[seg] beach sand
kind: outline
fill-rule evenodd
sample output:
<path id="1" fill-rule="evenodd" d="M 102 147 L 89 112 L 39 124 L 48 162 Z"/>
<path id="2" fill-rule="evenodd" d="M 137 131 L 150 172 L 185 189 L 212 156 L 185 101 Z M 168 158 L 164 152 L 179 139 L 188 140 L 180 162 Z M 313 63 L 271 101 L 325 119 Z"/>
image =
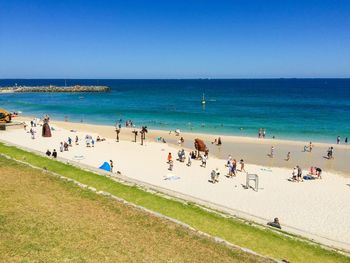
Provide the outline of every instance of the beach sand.
<path id="1" fill-rule="evenodd" d="M 329 145 L 316 143 L 313 153 L 301 152 L 305 143 L 301 142 L 296 142 L 222 136 L 223 145 L 219 147 L 208 143 L 218 136 L 181 133 L 185 140 L 185 148 L 193 149 L 193 138 L 198 137 L 204 139 L 210 148 L 210 155 L 206 168 L 200 167 L 200 161 L 194 160 L 191 167 L 187 167 L 185 163 L 174 161 L 174 170 L 169 172 L 166 160 L 169 151 L 176 158 L 177 152 L 182 146 L 175 145 L 179 137 L 164 131 L 149 131 L 144 146 L 140 145 L 139 135 L 137 143 L 132 142 L 133 138 L 132 129 L 122 127 L 119 144 L 115 140 L 115 132 L 113 126 L 103 126 L 80 123 L 59 122 L 51 121 L 51 126 L 55 128 L 52 138 L 41 138 L 41 127 L 38 127 L 37 138 L 32 140 L 30 134 L 25 132 L 23 128 L 13 129 L 0 133 L 0 140 L 43 152 L 54 149 L 59 150 L 59 142 L 67 140 L 69 135 L 73 140 L 73 145 L 68 152 L 58 153 L 61 157 L 97 168 L 105 161 L 114 160 L 114 171 L 119 171 L 127 177 L 175 191 L 183 194 L 238 211 L 240 216 L 262 223 L 270 222 L 275 217 L 279 218 L 283 229 L 295 233 L 314 239 L 328 245 L 350 250 L 350 208 L 349 204 L 350 190 L 350 180 L 346 172 L 349 166 L 349 147 L 340 145 L 335 148 L 335 160 L 327 160 L 322 157 Z M 259 175 L 259 191 L 244 188 L 246 177 L 244 173 L 240 173 L 234 178 L 226 178 L 227 170 L 225 165 L 228 152 L 237 160 L 244 159 L 246 163 L 246 171 Z M 287 180 L 291 175 L 291 167 L 299 163 L 303 168 L 305 175 L 310 165 L 317 165 L 323 169 L 323 179 L 294 183 Z M 95 148 L 86 148 L 84 138 L 86 134 L 95 136 L 105 137 L 107 141 L 95 143 Z M 219 183 L 215 184 L 209 183 L 210 173 L 214 168 L 219 168 L 221 172 Z M 276 149 L 276 157 L 272 159 L 267 156 L 273 144 Z M 292 159 L 288 162 L 284 161 L 286 151 L 291 151 Z M 157 143 L 155 137 L 164 137 L 169 143 Z M 78 146 L 74 145 L 74 139 L 77 134 L 81 140 Z"/>

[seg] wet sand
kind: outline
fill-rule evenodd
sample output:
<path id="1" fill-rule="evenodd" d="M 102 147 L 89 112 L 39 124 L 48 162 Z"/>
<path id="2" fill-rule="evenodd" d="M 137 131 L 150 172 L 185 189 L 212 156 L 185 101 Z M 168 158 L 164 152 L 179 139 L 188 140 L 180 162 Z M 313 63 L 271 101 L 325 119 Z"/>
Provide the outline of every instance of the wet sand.
<path id="1" fill-rule="evenodd" d="M 230 136 L 190 133 L 181 132 L 180 136 L 176 136 L 174 131 L 169 135 L 169 131 L 155 130 L 151 129 L 146 136 L 149 139 L 155 141 L 157 137 L 161 137 L 165 138 L 166 142 L 175 145 L 176 147 L 194 150 L 194 139 L 197 138 L 203 139 L 209 149 L 209 154 L 225 160 L 230 153 L 233 158 L 238 160 L 242 159 L 247 163 L 255 164 L 270 167 L 282 167 L 291 169 L 298 164 L 304 169 L 308 169 L 312 166 L 320 167 L 321 169 L 350 178 L 350 145 L 342 145 L 313 142 L 313 148 L 312 152 L 304 152 L 304 145 L 309 145 L 309 141 L 294 141 L 270 139 L 261 139 L 248 137 Z M 59 121 L 52 121 L 52 124 L 56 124 L 63 128 L 70 130 L 87 130 L 95 133 L 107 138 L 116 138 L 115 128 L 111 126 Z M 120 134 L 119 133 L 120 140 L 134 140 L 133 128 L 128 128 L 122 127 Z M 327 150 L 330 146 L 334 146 L 334 159 L 328 160 L 326 157 Z M 219 146 L 211 143 L 214 139 L 220 137 L 223 145 Z M 271 146 L 275 147 L 275 155 L 273 159 L 269 157 Z M 33 118 L 25 117 L 19 117 L 18 121 L 27 121 Z M 182 136 L 185 141 L 183 145 L 178 145 L 178 141 Z M 291 157 L 289 161 L 286 161 L 287 152 L 291 152 Z M 139 134 L 136 140 L 140 140 Z"/>

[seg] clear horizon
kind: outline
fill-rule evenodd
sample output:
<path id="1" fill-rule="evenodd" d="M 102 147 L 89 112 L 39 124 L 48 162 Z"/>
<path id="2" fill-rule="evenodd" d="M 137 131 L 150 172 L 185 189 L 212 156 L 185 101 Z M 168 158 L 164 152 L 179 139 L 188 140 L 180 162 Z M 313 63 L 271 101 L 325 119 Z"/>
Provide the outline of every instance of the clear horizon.
<path id="1" fill-rule="evenodd" d="M 32 1 L 0 1 L 0 56 L 2 60 L 0 67 L 0 79 L 211 79 L 217 79 L 346 78 L 350 78 L 350 35 L 347 31 L 350 27 L 350 1 L 270 1 L 266 2 L 257 0 L 245 1 L 139 1 L 135 2 L 115 1 Z"/>

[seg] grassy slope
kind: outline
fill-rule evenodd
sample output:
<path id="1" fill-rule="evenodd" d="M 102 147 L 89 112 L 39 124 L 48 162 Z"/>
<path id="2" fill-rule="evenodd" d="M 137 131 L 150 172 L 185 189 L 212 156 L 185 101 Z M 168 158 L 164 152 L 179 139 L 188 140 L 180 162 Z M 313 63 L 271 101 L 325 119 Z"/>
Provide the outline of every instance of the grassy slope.
<path id="1" fill-rule="evenodd" d="M 334 252 L 323 249 L 319 246 L 296 240 L 277 234 L 267 229 L 259 229 L 243 223 L 237 220 L 224 218 L 191 205 L 185 205 L 179 202 L 173 200 L 169 200 L 143 191 L 135 187 L 126 186 L 122 184 L 114 182 L 105 177 L 97 175 L 91 172 L 84 171 L 78 168 L 52 160 L 12 147 L 6 146 L 0 143 L 0 151 L 19 160 L 25 159 L 27 162 L 40 167 L 45 167 L 50 170 L 74 179 L 103 191 L 109 192 L 126 200 L 177 219 L 192 226 L 197 229 L 215 236 L 221 237 L 237 245 L 249 248 L 261 254 L 271 256 L 275 258 L 287 259 L 293 262 L 349 262 L 349 258 Z"/>
<path id="2" fill-rule="evenodd" d="M 153 216 L 105 197 L 99 196 L 92 192 L 78 188 L 71 183 L 65 182 L 41 172 L 5 159 L 0 157 L 0 230 L 0 261 L 5 262 L 17 261 L 38 262 L 86 261 L 91 262 L 217 262 L 267 262 L 267 260 L 256 257 L 236 249 L 232 250 L 225 246 L 214 242 L 206 238 L 195 235 L 185 228 Z"/>

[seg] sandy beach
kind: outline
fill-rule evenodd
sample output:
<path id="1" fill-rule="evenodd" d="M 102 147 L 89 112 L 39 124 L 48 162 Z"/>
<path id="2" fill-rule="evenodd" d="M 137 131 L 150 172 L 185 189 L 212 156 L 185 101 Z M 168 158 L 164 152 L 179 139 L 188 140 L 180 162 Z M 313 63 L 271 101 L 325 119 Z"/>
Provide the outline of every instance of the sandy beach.
<path id="1" fill-rule="evenodd" d="M 120 142 L 116 142 L 114 127 L 77 123 L 51 121 L 50 125 L 54 128 L 51 138 L 41 138 L 41 126 L 37 127 L 36 139 L 31 139 L 30 133 L 24 131 L 23 127 L 0 132 L 0 140 L 43 152 L 56 149 L 61 157 L 97 168 L 105 161 L 114 160 L 114 172 L 119 171 L 125 176 L 168 189 L 239 211 L 261 223 L 270 221 L 275 217 L 279 218 L 283 229 L 314 239 L 328 245 L 350 250 L 350 208 L 348 204 L 350 193 L 350 164 L 345 160 L 350 160 L 350 147 L 346 145 L 335 145 L 335 160 L 328 160 L 323 157 L 330 144 L 314 143 L 313 152 L 303 152 L 304 142 L 285 141 L 268 139 L 245 138 L 229 136 L 220 136 L 223 142 L 222 147 L 209 143 L 219 136 L 204 134 L 181 133 L 180 137 L 165 131 L 150 130 L 142 147 L 139 135 L 137 139 L 137 143 L 133 142 L 132 128 L 121 128 Z M 201 161 L 194 160 L 190 166 L 175 160 L 173 171 L 168 171 L 169 165 L 165 162 L 170 151 L 176 160 L 178 149 L 185 148 L 188 157 L 188 150 L 193 148 L 193 138 L 202 138 L 209 145 L 210 153 L 206 168 L 200 167 Z M 241 187 L 245 184 L 246 174 L 239 172 L 235 178 L 226 178 L 227 170 L 224 164 L 229 153 L 237 160 L 245 159 L 247 172 L 259 175 L 259 187 L 258 192 Z M 291 168 L 297 164 L 302 167 L 305 175 L 311 165 L 321 167 L 323 171 L 322 180 L 310 180 L 298 183 L 288 181 L 292 172 Z M 102 142 L 96 142 L 94 147 L 86 147 L 84 137 L 88 134 L 94 138 L 98 135 L 106 140 Z M 60 141 L 67 141 L 68 136 L 73 139 L 73 146 L 63 153 L 59 152 Z M 219 183 L 215 184 L 208 182 L 211 170 L 219 168 L 220 172 Z M 273 159 L 267 156 L 272 145 L 276 148 L 276 155 Z M 291 151 L 291 161 L 284 161 L 287 151 Z M 167 143 L 156 142 L 156 137 L 164 137 Z M 176 145 L 181 136 L 185 139 L 184 145 Z M 80 138 L 78 146 L 74 144 L 75 135 Z M 16 120 L 26 120 L 29 125 L 28 117 Z"/>

